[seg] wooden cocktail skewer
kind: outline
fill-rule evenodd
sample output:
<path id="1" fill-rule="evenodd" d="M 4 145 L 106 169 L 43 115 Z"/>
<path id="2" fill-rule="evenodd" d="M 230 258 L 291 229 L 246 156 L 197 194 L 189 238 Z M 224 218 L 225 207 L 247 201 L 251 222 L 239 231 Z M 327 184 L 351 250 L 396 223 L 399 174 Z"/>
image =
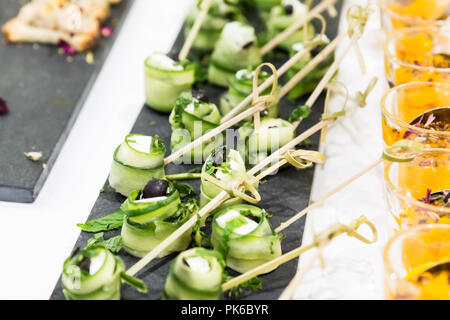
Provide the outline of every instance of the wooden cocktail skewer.
<path id="1" fill-rule="evenodd" d="M 376 161 L 357 174 L 352 177 L 334 189 L 318 200 L 314 202 L 304 209 L 299 212 L 288 220 L 275 229 L 276 232 L 280 232 L 302 217 L 306 214 L 312 209 L 316 207 L 320 206 L 329 198 L 343 189 L 354 181 L 358 179 L 365 174 L 371 170 L 379 165 L 384 160 L 381 158 Z"/>
<path id="2" fill-rule="evenodd" d="M 381 157 L 363 170 L 352 177 L 328 193 L 320 199 L 314 202 L 304 209 L 299 212 L 284 223 L 281 223 L 279 227 L 275 229 L 276 232 L 280 232 L 299 219 L 306 214 L 313 208 L 317 207 L 321 205 L 329 198 L 343 189 L 354 181 L 358 179 L 365 174 L 376 167 L 386 159 L 390 161 L 396 161 L 394 157 L 386 157 L 385 159 L 386 151 L 390 148 L 399 148 L 394 145 L 393 146 L 386 148 Z M 410 144 L 410 150 L 406 151 L 408 155 L 409 159 L 405 160 L 406 159 L 396 160 L 399 161 L 411 161 L 415 157 L 422 152 L 423 147 L 420 143 L 407 140 L 402 140 L 395 143 L 397 144 L 405 142 L 406 144 Z"/>
<path id="3" fill-rule="evenodd" d="M 197 216 L 194 216 L 187 221 L 168 237 L 159 244 L 151 251 L 128 270 L 126 274 L 134 275 L 147 265 L 163 251 L 174 241 L 194 226 L 197 221 Z M 321 125 L 316 125 L 306 131 L 291 142 L 281 148 L 275 153 L 261 161 L 258 166 L 251 169 L 247 174 L 251 175 L 259 170 L 258 168 L 263 168 L 275 159 L 272 155 L 276 154 L 278 156 L 286 152 L 291 148 L 295 147 L 299 143 L 320 130 L 323 126 L 333 122 L 333 119 L 329 119 L 325 121 L 321 121 Z M 219 206 L 222 203 L 232 197 L 225 191 L 221 191 L 218 195 L 209 202 L 198 212 L 198 216 L 202 218 Z M 265 175 L 259 175 L 257 179 L 261 179 L 271 173 L 266 169 Z M 257 180 L 253 179 L 249 182 L 252 183 Z"/>
<path id="4" fill-rule="evenodd" d="M 211 5 L 213 0 L 203 0 L 201 4 L 201 9 L 188 35 L 180 52 L 178 57 L 180 61 L 186 59 L 192 46 L 199 31 L 202 25 L 206 18 Z"/>
<path id="5" fill-rule="evenodd" d="M 165 165 L 174 161 L 184 154 L 221 133 L 221 132 L 252 115 L 256 112 L 262 112 L 265 108 L 265 103 L 260 103 L 234 116 L 235 112 L 231 117 L 227 117 L 228 115 L 222 118 L 221 124 L 217 127 L 209 131 L 203 135 L 170 155 L 163 160 Z M 269 78 L 257 88 L 258 95 L 265 90 L 271 85 L 273 85 L 275 77 L 280 77 L 305 54 L 311 51 L 313 47 L 322 42 L 321 36 L 310 42 L 312 43 L 297 53 L 278 69 L 276 75 L 273 75 Z M 243 106 L 242 108 L 248 105 L 253 100 L 253 93 L 251 93 L 237 106 Z M 225 117 L 227 120 L 223 121 Z"/>
<path id="6" fill-rule="evenodd" d="M 289 81 L 279 90 L 278 97 L 280 98 L 284 96 L 298 83 L 321 62 L 336 48 L 339 43 L 346 35 L 340 35 L 332 41 L 314 58 L 304 67 Z M 223 122 L 227 121 L 233 117 L 249 104 L 250 104 L 252 97 L 250 94 L 249 96 L 236 106 L 228 113 L 223 117 L 221 121 Z M 291 67 L 294 63 L 289 63 L 288 65 L 289 59 L 278 71 L 278 75 L 281 76 L 287 69 Z M 264 83 L 259 86 L 258 91 L 261 92 L 268 88 L 272 81 L 270 77 Z M 296 56 L 305 54 L 306 47 L 305 49 L 300 51 L 289 60 L 292 60 Z"/>
<path id="7" fill-rule="evenodd" d="M 315 247 L 322 247 L 336 237 L 344 233 L 351 237 L 354 237 L 363 242 L 370 244 L 377 241 L 377 231 L 375 227 L 364 215 L 359 218 L 354 220 L 348 225 L 337 223 L 318 235 L 311 244 L 301 246 L 286 253 L 249 271 L 230 280 L 222 285 L 222 291 L 226 291 L 263 273 L 274 268 L 299 256 L 303 253 Z M 373 235 L 373 239 L 369 240 L 357 232 L 358 228 L 364 224 L 369 226 Z"/>
<path id="8" fill-rule="evenodd" d="M 276 36 L 269 42 L 261 48 L 261 54 L 264 55 L 273 49 L 283 41 L 294 32 L 303 26 L 311 20 L 315 16 L 335 3 L 338 0 L 325 0 L 308 12 L 308 14 L 301 19 L 300 19 Z"/>
<path id="9" fill-rule="evenodd" d="M 300 271 L 298 271 L 294 277 L 289 283 L 288 285 L 279 297 L 278 300 L 290 300 L 292 297 L 296 289 L 300 283 L 304 278 L 308 272 L 312 269 L 316 260 L 320 258 L 322 253 L 322 247 L 318 247 L 317 250 L 313 256 L 308 262 L 308 263 L 305 267 L 305 268 Z"/>

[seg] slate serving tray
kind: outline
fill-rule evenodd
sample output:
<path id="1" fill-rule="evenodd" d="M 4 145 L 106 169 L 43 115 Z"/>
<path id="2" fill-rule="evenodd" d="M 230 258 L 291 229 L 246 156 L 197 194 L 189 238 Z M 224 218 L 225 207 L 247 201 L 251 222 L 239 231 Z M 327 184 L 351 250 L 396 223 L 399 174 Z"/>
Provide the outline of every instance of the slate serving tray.
<path id="1" fill-rule="evenodd" d="M 104 25 L 114 25 L 115 31 L 111 37 L 100 39 L 97 45 L 92 51 L 94 55 L 94 64 L 86 64 L 84 53 L 72 56 L 73 61 L 69 63 L 66 55 L 58 54 L 57 46 L 25 43 L 6 43 L 0 34 L 0 97 L 7 101 L 11 111 L 6 116 L 0 116 L 0 201 L 33 202 L 41 189 L 96 78 L 118 34 L 128 12 L 135 0 L 124 0 L 119 4 L 111 7 L 111 16 Z M 2 0 L 0 6 L 0 26 L 10 19 L 16 16 L 24 1 L 12 0 Z M 27 159 L 23 153 L 31 151 L 39 151 L 44 154 L 40 162 L 33 162 Z"/>
<path id="2" fill-rule="evenodd" d="M 262 200 L 258 205 L 266 210 L 269 214 L 273 215 L 270 220 L 274 228 L 308 205 L 314 169 L 298 170 L 292 167 L 287 167 L 279 171 L 277 175 L 269 176 L 266 183 L 260 185 L 259 190 Z M 127 300 L 152 300 L 161 298 L 170 263 L 178 254 L 174 253 L 164 258 L 154 260 L 136 275 L 148 285 L 148 290 L 146 294 L 140 293 L 130 286 L 123 285 L 121 289 L 121 298 Z M 238 298 L 245 300 L 268 300 L 277 299 L 296 272 L 298 259 L 293 259 L 270 273 L 259 277 L 263 283 L 263 289 L 258 291 L 245 290 Z M 144 105 L 131 132 L 152 135 L 158 134 L 165 143 L 166 147 L 170 146 L 170 140 L 171 130 L 167 114 L 158 113 Z M 88 220 L 99 218 L 116 211 L 126 198 L 114 192 L 106 182 L 92 210 Z M 305 216 L 283 231 L 282 252 L 287 252 L 299 246 L 302 238 Z M 315 124 L 319 121 L 323 110 L 324 97 L 320 97 L 313 108 L 310 116 L 301 123 L 297 132 L 301 132 Z M 282 118 L 287 118 L 295 107 L 304 103 L 308 97 L 304 97 L 293 103 L 284 98 L 280 103 L 280 114 Z M 218 104 L 219 96 L 224 90 L 207 84 L 203 89 L 212 102 Z M 332 19 L 327 17 L 328 37 L 332 39 L 336 36 L 338 27 L 338 17 Z M 195 167 L 191 165 L 177 165 L 169 164 L 166 168 L 166 174 L 185 172 Z M 118 254 L 125 262 L 127 269 L 139 260 L 122 250 Z M 59 300 L 64 299 L 61 284 L 61 279 L 59 279 L 50 299 Z M 81 233 L 74 247 L 84 247 L 88 239 L 92 237 L 92 233 L 81 232 Z M 184 38 L 181 31 L 170 52 L 177 52 L 181 49 Z M 319 141 L 319 133 L 311 137 L 312 144 L 308 149 L 317 150 Z M 199 194 L 200 180 L 187 180 Z M 105 238 L 109 238 L 120 234 L 120 230 L 105 232 Z M 229 299 L 226 293 L 221 295 L 221 299 Z M 233 271 L 228 270 L 231 275 L 236 275 Z M 207 225 L 206 232 L 210 232 Z"/>

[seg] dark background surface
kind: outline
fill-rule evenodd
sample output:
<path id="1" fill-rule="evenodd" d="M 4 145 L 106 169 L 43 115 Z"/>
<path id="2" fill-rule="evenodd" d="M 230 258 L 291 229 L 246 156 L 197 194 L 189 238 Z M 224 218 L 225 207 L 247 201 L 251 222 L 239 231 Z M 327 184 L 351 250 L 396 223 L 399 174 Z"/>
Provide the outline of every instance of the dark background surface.
<path id="1" fill-rule="evenodd" d="M 257 204 L 273 216 L 270 220 L 274 228 L 308 205 L 313 177 L 313 168 L 298 170 L 292 167 L 286 167 L 273 176 L 269 176 L 266 183 L 260 185 L 259 191 L 263 200 Z M 170 263 L 176 255 L 175 253 L 161 259 L 156 259 L 136 275 L 146 283 L 148 290 L 147 294 L 140 293 L 128 285 L 123 285 L 121 291 L 122 299 L 160 299 L 162 294 Z M 246 290 L 237 298 L 248 300 L 268 300 L 277 299 L 296 272 L 298 258 L 282 265 L 269 274 L 259 276 L 263 284 L 263 289 L 258 291 L 250 291 Z M 152 135 L 158 134 L 165 142 L 166 147 L 170 147 L 170 140 L 171 130 L 167 114 L 158 113 L 144 105 L 131 132 Z M 111 190 L 106 181 L 104 191 L 97 200 L 88 220 L 99 218 L 118 210 L 125 198 Z M 285 253 L 299 246 L 302 238 L 305 218 L 304 217 L 283 231 L 282 251 Z M 322 95 L 315 104 L 309 117 L 302 122 L 297 131 L 302 132 L 317 123 L 320 119 L 323 109 L 324 99 Z M 280 101 L 280 117 L 286 119 L 295 107 L 303 104 L 306 100 L 308 95 L 292 103 L 285 98 Z M 331 40 L 336 36 L 338 27 L 338 17 L 331 19 L 326 15 L 328 26 L 327 35 Z M 204 89 L 208 96 L 213 102 L 218 103 L 219 95 L 223 90 L 213 86 L 206 85 Z M 195 167 L 191 165 L 179 165 L 169 164 L 166 168 L 167 174 L 187 171 Z M 119 255 L 124 261 L 128 269 L 139 260 L 122 250 L 121 250 Z M 93 234 L 82 232 L 74 247 L 84 247 Z M 50 299 L 64 299 L 60 278 Z M 171 52 L 177 52 L 183 44 L 183 37 L 181 31 Z M 312 144 L 309 149 L 318 150 L 319 132 L 311 137 Z M 120 234 L 120 230 L 105 232 L 105 239 Z M 199 194 L 200 181 L 189 181 Z M 228 299 L 227 294 L 222 294 L 222 299 Z M 237 274 L 230 271 L 231 275 Z"/>
<path id="2" fill-rule="evenodd" d="M 97 45 L 92 51 L 94 55 L 94 63 L 90 65 L 85 62 L 86 53 L 73 55 L 73 62 L 69 63 L 66 55 L 59 54 L 57 46 L 41 44 L 37 45 L 30 43 L 6 43 L 2 34 L 0 38 L 0 97 L 7 101 L 11 111 L 4 116 L 0 116 L 0 201 L 29 202 L 34 201 L 51 169 L 102 66 L 105 61 L 129 9 L 133 5 L 133 0 L 124 0 L 119 4 L 111 7 L 111 16 L 103 25 L 114 25 L 114 34 L 107 38 L 100 38 Z M 8 0 L 0 0 L 0 27 L 6 22 L 17 15 L 21 6 L 28 1 Z M 34 162 L 27 159 L 23 152 L 38 151 L 44 153 L 40 162 Z M 46 170 L 42 167 L 46 163 Z"/>

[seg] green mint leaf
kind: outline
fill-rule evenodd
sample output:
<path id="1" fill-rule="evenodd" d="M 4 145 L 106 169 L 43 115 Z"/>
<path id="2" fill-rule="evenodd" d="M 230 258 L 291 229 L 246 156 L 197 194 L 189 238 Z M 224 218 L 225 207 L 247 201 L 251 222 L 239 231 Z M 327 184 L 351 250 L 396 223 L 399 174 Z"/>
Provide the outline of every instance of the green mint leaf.
<path id="1" fill-rule="evenodd" d="M 88 221 L 84 224 L 77 224 L 83 231 L 88 232 L 96 232 L 107 231 L 117 229 L 122 227 L 124 215 L 123 211 L 119 210 L 111 214 L 101 218 Z"/>

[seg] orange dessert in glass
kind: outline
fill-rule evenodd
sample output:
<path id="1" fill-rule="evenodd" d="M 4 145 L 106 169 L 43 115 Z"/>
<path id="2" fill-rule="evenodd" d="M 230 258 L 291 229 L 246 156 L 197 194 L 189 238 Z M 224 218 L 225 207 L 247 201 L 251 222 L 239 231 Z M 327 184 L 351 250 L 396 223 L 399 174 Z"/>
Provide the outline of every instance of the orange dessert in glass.
<path id="1" fill-rule="evenodd" d="M 399 233 L 390 239 L 384 250 L 385 280 L 385 286 L 386 298 L 390 299 L 411 300 L 446 300 L 450 299 L 450 225 L 427 225 L 410 229 Z"/>
<path id="2" fill-rule="evenodd" d="M 450 0 L 379 0 L 379 4 L 381 9 L 381 20 L 383 28 L 388 31 L 394 29 L 399 29 L 418 26 L 422 26 L 443 25 L 448 14 L 448 9 L 450 5 Z"/>
<path id="3" fill-rule="evenodd" d="M 385 170 L 384 174 L 388 206 L 392 214 L 401 228 L 407 228 L 421 224 L 429 224 L 433 223 L 446 224 L 450 224 L 450 149 L 425 149 L 411 161 L 407 162 L 393 162 L 385 161 Z"/>
<path id="4" fill-rule="evenodd" d="M 419 81 L 432 82 L 441 82 L 450 83 L 450 27 L 446 28 L 428 27 L 422 27 L 420 28 L 412 28 L 395 31 L 390 34 L 384 44 L 385 69 L 386 77 L 390 86 L 393 86 L 409 82 Z"/>
<path id="5" fill-rule="evenodd" d="M 390 146 L 397 141 L 404 139 L 413 140 L 422 143 L 425 147 L 432 148 L 450 148 L 450 121 L 448 118 L 450 111 L 450 83 L 436 83 L 412 82 L 397 86 L 389 90 L 383 97 L 381 102 L 382 116 L 383 139 L 386 146 Z"/>

